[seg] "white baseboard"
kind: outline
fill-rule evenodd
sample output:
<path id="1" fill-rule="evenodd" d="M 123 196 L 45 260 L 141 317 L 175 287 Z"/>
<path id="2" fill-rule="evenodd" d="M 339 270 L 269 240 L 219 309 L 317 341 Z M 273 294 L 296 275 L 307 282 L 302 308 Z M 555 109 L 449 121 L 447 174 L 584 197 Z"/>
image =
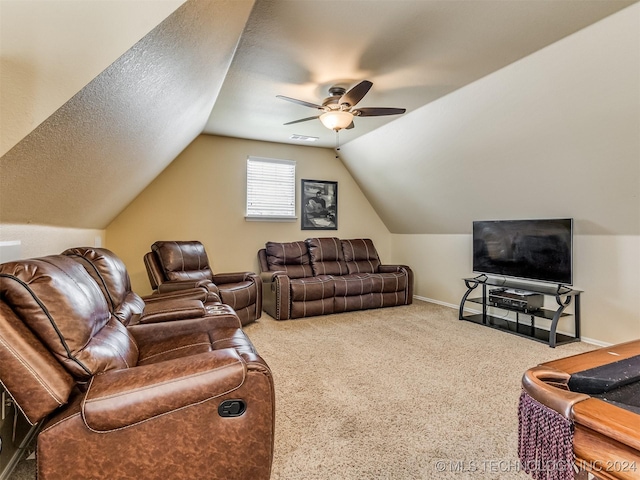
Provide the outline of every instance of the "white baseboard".
<path id="1" fill-rule="evenodd" d="M 426 297 L 415 295 L 413 297 L 414 299 L 424 301 L 451 308 L 458 310 L 460 305 L 457 305 Z M 586 343 L 602 347 L 607 347 L 613 344 L 604 342 L 594 339 L 582 336 L 581 335 L 580 341 Z M 483 312 L 480 310 L 472 309 L 468 308 L 464 308 L 464 311 L 473 314 L 480 314 Z M 557 333 L 568 335 L 572 336 L 574 334 L 564 331 L 558 330 Z M 546 330 L 551 329 L 540 325 L 539 328 Z"/>
<path id="2" fill-rule="evenodd" d="M 604 342 L 594 339 L 582 336 L 581 337 L 580 341 L 586 343 L 602 347 L 607 347 L 613 345 L 612 343 Z"/>
<path id="3" fill-rule="evenodd" d="M 453 308 L 457 310 L 460 306 L 444 302 L 438 300 L 420 296 L 414 294 L 413 298 L 417 300 L 425 301 L 431 303 L 437 304 L 443 306 Z"/>

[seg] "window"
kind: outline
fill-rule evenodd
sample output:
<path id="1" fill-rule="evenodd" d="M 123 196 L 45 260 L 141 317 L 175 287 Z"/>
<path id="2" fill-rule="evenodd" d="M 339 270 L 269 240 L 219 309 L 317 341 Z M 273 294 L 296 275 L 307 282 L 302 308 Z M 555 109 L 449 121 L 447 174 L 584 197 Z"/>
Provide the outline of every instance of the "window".
<path id="1" fill-rule="evenodd" d="M 247 199 L 246 220 L 295 220 L 295 171 L 296 161 L 254 157 L 247 157 Z"/>

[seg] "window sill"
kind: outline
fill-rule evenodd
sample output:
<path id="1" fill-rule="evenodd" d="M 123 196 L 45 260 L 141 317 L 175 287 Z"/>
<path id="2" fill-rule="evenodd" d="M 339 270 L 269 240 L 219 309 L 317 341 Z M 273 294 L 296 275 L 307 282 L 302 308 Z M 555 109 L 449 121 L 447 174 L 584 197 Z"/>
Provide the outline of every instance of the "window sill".
<path id="1" fill-rule="evenodd" d="M 275 222 L 296 222 L 298 219 L 298 217 L 290 217 L 268 216 L 245 216 L 245 221 L 252 221 Z"/>

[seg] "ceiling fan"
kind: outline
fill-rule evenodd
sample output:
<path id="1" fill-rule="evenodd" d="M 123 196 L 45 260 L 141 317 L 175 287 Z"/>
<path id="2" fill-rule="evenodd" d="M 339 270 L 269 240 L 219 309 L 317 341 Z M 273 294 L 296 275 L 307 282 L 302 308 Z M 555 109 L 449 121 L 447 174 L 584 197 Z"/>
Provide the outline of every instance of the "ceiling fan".
<path id="1" fill-rule="evenodd" d="M 407 110 L 403 108 L 369 107 L 354 108 L 367 93 L 373 84 L 365 79 L 347 91 L 343 86 L 333 86 L 329 88 L 330 96 L 324 99 L 321 105 L 308 102 L 281 95 L 277 95 L 278 98 L 312 108 L 323 111 L 321 114 L 285 123 L 284 125 L 288 125 L 316 119 L 320 119 L 323 125 L 328 128 L 337 132 L 342 129 L 349 129 L 354 128 L 353 117 L 364 117 L 381 116 L 403 114 Z"/>

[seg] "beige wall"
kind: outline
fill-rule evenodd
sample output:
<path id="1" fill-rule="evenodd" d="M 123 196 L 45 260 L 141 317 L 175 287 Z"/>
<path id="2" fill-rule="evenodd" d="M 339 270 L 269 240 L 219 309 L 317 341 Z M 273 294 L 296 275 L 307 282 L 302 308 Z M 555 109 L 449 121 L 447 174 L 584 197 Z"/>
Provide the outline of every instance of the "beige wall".
<path id="1" fill-rule="evenodd" d="M 94 229 L 83 229 L 36 225 L 8 224 L 3 222 L 0 226 L 0 242 L 20 242 L 20 258 L 27 258 L 58 254 L 68 248 L 80 246 L 97 246 L 104 245 L 106 231 Z"/>
<path id="2" fill-rule="evenodd" d="M 336 236 L 342 238 L 367 237 L 372 238 L 383 261 L 388 261 L 390 254 L 390 234 L 341 162 L 330 149 L 305 147 L 205 135 L 201 135 L 107 227 L 107 246 L 124 260 L 132 279 L 134 290 L 143 294 L 151 291 L 142 258 L 155 240 L 199 240 L 203 242 L 216 272 L 247 271 L 258 271 L 257 252 L 268 241 L 293 241 L 315 236 Z M 297 191 L 302 179 L 338 181 L 338 231 L 301 231 L 299 218 L 296 222 L 267 222 L 245 221 L 246 192 L 246 157 L 251 156 L 296 160 Z"/>
<path id="3" fill-rule="evenodd" d="M 400 216 L 387 223 L 392 234 L 392 263 L 406 262 L 414 268 L 416 282 L 416 295 L 457 306 L 465 290 L 461 278 L 471 274 L 471 228 L 473 220 L 526 218 L 574 218 L 574 284 L 585 292 L 582 296 L 582 335 L 593 342 L 614 343 L 640 338 L 640 234 L 640 29 L 640 4 L 636 4 L 416 111 L 343 147 L 344 160 L 374 205 L 383 205 L 378 211 L 383 219 L 393 206 L 378 197 L 376 170 L 393 158 L 395 167 L 384 180 L 407 206 L 408 223 L 397 228 Z"/>

